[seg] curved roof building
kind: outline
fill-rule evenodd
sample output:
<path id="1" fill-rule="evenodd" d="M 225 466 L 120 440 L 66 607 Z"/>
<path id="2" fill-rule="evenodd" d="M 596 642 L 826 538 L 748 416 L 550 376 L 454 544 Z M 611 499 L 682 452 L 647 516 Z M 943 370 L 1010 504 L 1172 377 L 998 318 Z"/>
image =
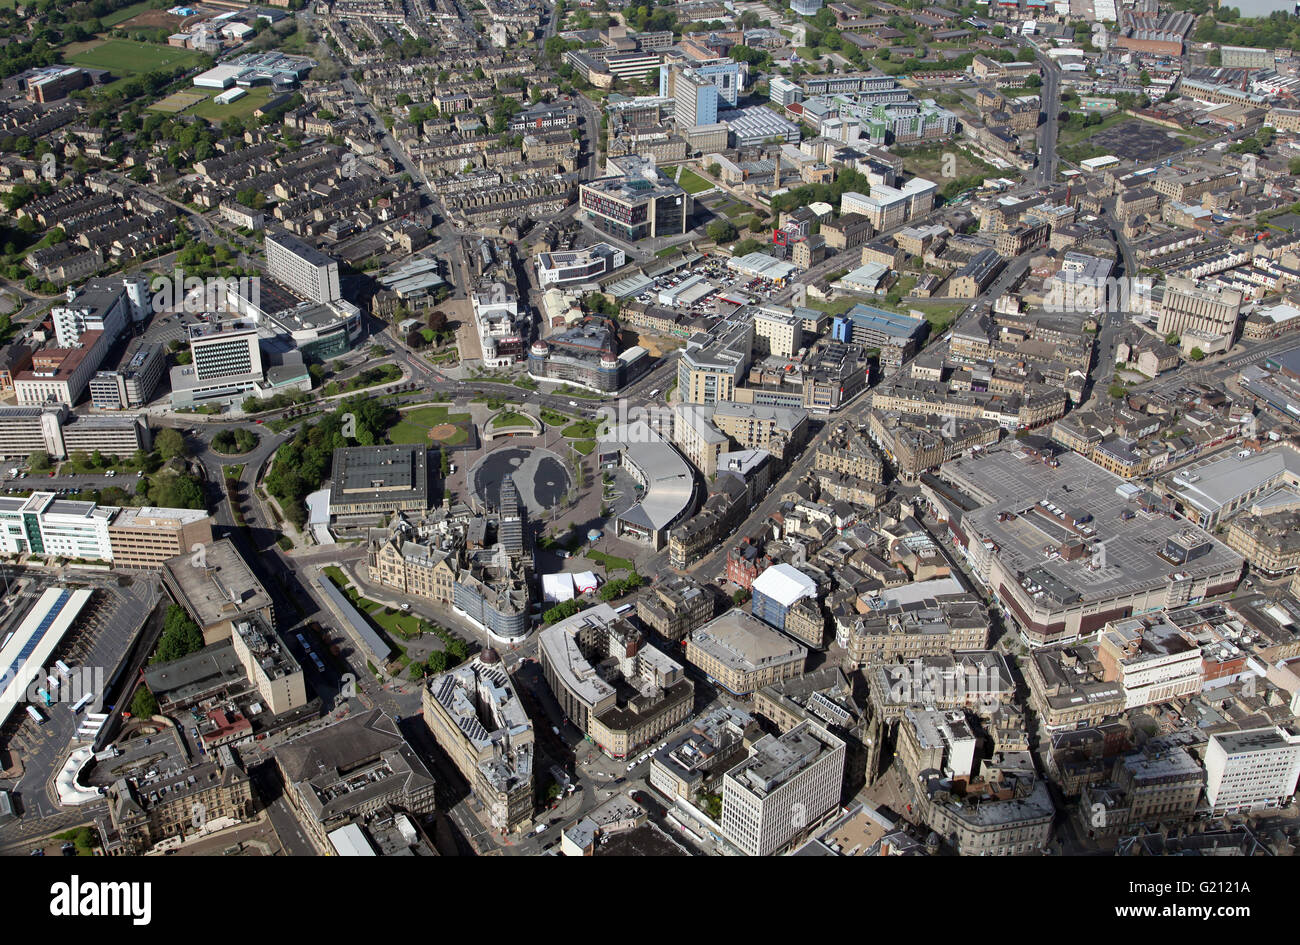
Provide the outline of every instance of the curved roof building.
<path id="1" fill-rule="evenodd" d="M 666 543 L 668 530 L 694 511 L 696 484 L 692 468 L 677 450 L 641 419 L 612 428 L 600 437 L 601 456 L 617 451 L 621 464 L 641 486 L 639 500 L 616 519 L 616 534 L 651 544 L 657 550 Z"/>

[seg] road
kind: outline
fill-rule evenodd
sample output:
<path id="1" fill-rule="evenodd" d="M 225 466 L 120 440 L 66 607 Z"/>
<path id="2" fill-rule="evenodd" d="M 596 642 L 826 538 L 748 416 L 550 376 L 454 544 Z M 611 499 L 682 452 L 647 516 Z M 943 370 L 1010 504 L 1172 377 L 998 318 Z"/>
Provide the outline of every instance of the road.
<path id="1" fill-rule="evenodd" d="M 1026 47 L 1032 49 L 1042 71 L 1043 82 L 1040 91 L 1043 120 L 1037 131 L 1038 151 L 1038 161 L 1030 176 L 1031 180 L 1042 186 L 1052 185 L 1056 178 L 1058 161 L 1057 152 L 1058 123 L 1060 107 L 1060 92 L 1061 72 L 1054 60 L 1047 56 L 1029 38 L 1017 37 Z"/>

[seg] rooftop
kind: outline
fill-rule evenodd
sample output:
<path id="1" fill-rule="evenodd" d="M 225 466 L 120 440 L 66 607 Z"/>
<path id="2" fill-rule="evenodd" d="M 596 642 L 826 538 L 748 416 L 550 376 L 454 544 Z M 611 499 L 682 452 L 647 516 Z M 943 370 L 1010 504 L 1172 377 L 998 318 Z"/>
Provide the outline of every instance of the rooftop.
<path id="1" fill-rule="evenodd" d="M 693 632 L 690 636 L 691 644 L 717 659 L 733 670 L 750 672 L 765 666 L 805 660 L 808 652 L 804 647 L 745 611 L 733 608 Z"/>
<path id="2" fill-rule="evenodd" d="M 827 755 L 844 748 L 844 742 L 815 724 L 805 721 L 780 736 L 766 735 L 752 746 L 750 757 L 727 774 L 727 783 L 762 799 L 777 790 L 797 775 Z"/>
<path id="3" fill-rule="evenodd" d="M 187 553 L 168 560 L 163 566 L 174 585 L 184 598 L 183 602 L 194 615 L 201 628 L 272 607 L 271 597 L 253 573 L 230 539 L 224 538 L 202 547 L 202 556 Z"/>
<path id="4" fill-rule="evenodd" d="M 1119 597 L 1161 584 L 1177 571 L 1193 575 L 1212 573 L 1240 564 L 1241 558 L 1197 527 L 1162 513 L 1141 511 L 1115 490 L 1124 481 L 1073 452 L 1061 452 L 1054 467 L 1026 448 L 1015 446 L 949 462 L 940 475 L 980 504 L 961 519 L 976 540 L 992 542 L 1004 567 L 1017 575 L 1036 600 L 1051 596 L 1060 605 Z M 1172 539 L 1176 542 L 1189 533 L 1198 543 L 1198 554 L 1177 565 L 1162 555 Z M 1071 540 L 1083 543 L 1085 554 L 1068 560 L 1057 551 Z M 1120 518 L 1124 511 L 1137 512 L 1130 520 Z"/>

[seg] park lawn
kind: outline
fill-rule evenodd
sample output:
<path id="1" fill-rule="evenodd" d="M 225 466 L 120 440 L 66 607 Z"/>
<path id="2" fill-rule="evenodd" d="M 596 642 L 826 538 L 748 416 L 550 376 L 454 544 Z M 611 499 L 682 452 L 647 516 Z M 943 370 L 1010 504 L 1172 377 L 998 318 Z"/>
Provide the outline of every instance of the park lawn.
<path id="1" fill-rule="evenodd" d="M 448 407 L 439 405 L 422 407 L 403 412 L 404 422 L 407 421 L 425 426 L 430 428 L 445 423 L 456 424 L 468 421 L 471 416 L 467 413 L 451 413 Z"/>
<path id="2" fill-rule="evenodd" d="M 568 438 L 579 439 L 589 439 L 594 437 L 598 429 L 598 424 L 594 421 L 579 420 L 572 423 L 565 427 L 562 431 L 562 435 Z"/>
<path id="3" fill-rule="evenodd" d="M 688 168 L 684 168 L 681 172 L 678 184 L 688 193 L 693 195 L 713 188 L 715 185 Z"/>
<path id="4" fill-rule="evenodd" d="M 594 451 L 596 444 L 595 440 L 591 439 L 576 440 L 571 444 L 575 450 L 583 456 L 587 456 Z"/>
<path id="5" fill-rule="evenodd" d="M 622 569 L 631 572 L 635 570 L 634 562 L 625 558 L 610 555 L 595 550 L 582 552 L 582 556 L 604 566 L 606 571 Z"/>
<path id="6" fill-rule="evenodd" d="M 66 58 L 70 64 L 90 68 L 105 69 L 120 77 L 127 77 L 180 66 L 193 67 L 202 64 L 207 57 L 191 50 L 121 39 L 111 39 L 71 55 Z"/>
<path id="7" fill-rule="evenodd" d="M 460 445 L 468 440 L 468 433 L 462 426 L 457 426 L 455 432 L 444 440 L 432 440 L 429 434 L 431 428 L 402 421 L 389 430 L 387 434 L 388 442 L 392 444 L 408 444 L 412 445 L 427 444 L 434 442 L 440 443 L 450 446 Z"/>
<path id="8" fill-rule="evenodd" d="M 532 423 L 531 419 L 515 411 L 504 411 L 495 416 L 491 421 L 491 425 L 495 428 L 502 429 L 516 427 L 531 427 Z"/>
<path id="9" fill-rule="evenodd" d="M 335 566 L 328 566 L 323 569 L 325 573 L 344 594 L 355 607 L 369 618 L 372 623 L 391 638 L 409 639 L 418 635 L 422 620 L 417 616 L 398 612 L 388 613 L 385 605 L 360 595 L 341 570 Z"/>
<path id="10" fill-rule="evenodd" d="M 540 413 L 540 417 L 543 422 L 551 426 L 562 426 L 571 422 L 573 418 L 565 414 L 550 408 L 543 407 Z"/>

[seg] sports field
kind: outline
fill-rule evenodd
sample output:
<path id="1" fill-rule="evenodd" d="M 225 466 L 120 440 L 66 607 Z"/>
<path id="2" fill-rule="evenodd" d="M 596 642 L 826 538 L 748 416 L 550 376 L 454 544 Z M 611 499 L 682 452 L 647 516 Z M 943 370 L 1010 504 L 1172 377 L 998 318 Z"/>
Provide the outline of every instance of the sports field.
<path id="1" fill-rule="evenodd" d="M 209 98 L 209 93 L 200 91 L 187 91 L 175 92 L 150 106 L 150 110 L 171 114 L 179 113 L 192 106 Z"/>
<path id="2" fill-rule="evenodd" d="M 214 92 L 189 110 L 189 114 L 219 122 L 230 117 L 248 117 L 259 107 L 266 104 L 272 96 L 271 86 L 258 86 L 248 89 L 246 94 L 230 104 L 218 104 L 214 100 L 218 93 Z"/>
<path id="3" fill-rule="evenodd" d="M 120 78 L 183 66 L 189 67 L 201 64 L 207 58 L 195 51 L 123 39 L 111 39 L 69 55 L 68 63 L 82 67 L 108 70 Z"/>

